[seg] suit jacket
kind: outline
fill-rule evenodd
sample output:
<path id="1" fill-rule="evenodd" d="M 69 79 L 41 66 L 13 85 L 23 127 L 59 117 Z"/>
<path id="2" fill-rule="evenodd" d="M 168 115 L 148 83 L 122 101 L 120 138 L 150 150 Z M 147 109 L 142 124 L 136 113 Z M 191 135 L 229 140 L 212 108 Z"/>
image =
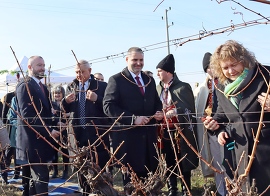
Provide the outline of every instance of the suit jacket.
<path id="1" fill-rule="evenodd" d="M 265 81 L 269 81 L 270 66 L 268 67 L 257 64 L 254 69 L 254 79 L 242 93 L 242 98 L 239 104 L 239 110 L 232 104 L 230 100 L 223 95 L 224 88 L 223 84 L 218 86 L 220 91 L 216 91 L 218 99 L 218 106 L 216 114 L 214 115 L 214 119 L 221 123 L 229 121 L 231 139 L 235 141 L 235 147 L 236 161 L 239 165 L 238 175 L 243 174 L 248 161 L 248 155 L 251 155 L 252 150 L 254 143 L 254 139 L 253 132 L 256 137 L 256 135 L 259 124 L 260 115 L 261 111 L 261 107 L 257 100 L 258 96 L 263 92 L 267 92 L 267 86 Z M 270 136 L 270 125 L 269 121 L 270 117 L 270 112 L 265 112 L 263 120 L 264 126 L 262 127 L 256 152 L 254 161 L 249 174 L 249 183 L 254 177 L 256 180 L 256 186 L 258 189 L 258 193 L 262 193 L 270 183 L 270 146 L 269 142 Z M 245 153 L 240 164 L 239 162 L 244 151 Z M 262 71 L 255 74 L 258 68 Z M 268 190 L 266 194 L 267 196 L 270 192 Z M 243 188 L 245 191 L 245 183 Z"/>
<path id="2" fill-rule="evenodd" d="M 195 113 L 195 106 L 193 93 L 191 88 L 189 84 L 179 80 L 175 73 L 173 81 L 169 88 L 173 103 L 177 101 L 176 105 L 179 123 L 183 133 L 193 147 L 197 150 L 197 142 L 196 144 L 197 132 L 196 134 L 197 127 L 195 126 L 192 127 L 192 131 L 190 128 L 191 124 L 196 121 L 190 116 Z M 180 151 L 179 158 L 186 156 L 181 163 L 183 166 L 182 171 L 189 171 L 196 168 L 198 165 L 198 157 L 191 149 L 187 144 L 181 136 L 180 141 Z M 161 81 L 157 87 L 158 94 L 161 95 L 164 88 L 164 83 Z M 164 135 L 165 138 L 169 138 L 169 134 L 165 130 Z M 187 109 L 190 113 L 189 116 L 185 114 Z"/>
<path id="3" fill-rule="evenodd" d="M 81 127 L 79 121 L 79 82 L 76 78 L 71 84 L 67 85 L 66 94 L 69 94 L 75 91 L 76 96 L 76 100 L 69 104 L 63 99 L 62 103 L 63 109 L 66 113 L 70 112 L 68 133 L 68 137 L 72 140 L 76 139 L 76 141 L 71 143 L 72 147 L 76 147 L 75 142 L 77 141 L 79 147 L 88 146 L 90 140 L 90 144 L 94 143 L 98 139 L 96 127 L 95 129 L 94 125 L 98 126 L 98 132 L 101 136 L 108 128 L 108 122 L 106 117 L 103 111 L 102 103 L 106 86 L 106 83 L 95 80 L 93 75 L 91 73 L 89 80 L 89 85 L 88 90 L 93 90 L 97 95 L 97 100 L 94 102 L 86 99 L 85 105 L 86 119 L 86 123 L 90 123 L 84 131 Z M 99 165 L 103 167 L 108 160 L 109 156 L 107 152 L 102 145 L 96 146 L 99 157 Z M 109 146 L 109 137 L 107 133 L 102 139 L 105 143 L 108 148 Z M 74 130 L 75 138 L 72 137 Z M 73 154 L 72 152 L 69 153 Z"/>
<path id="4" fill-rule="evenodd" d="M 25 120 L 40 134 L 45 137 L 47 141 L 52 141 L 52 139 L 47 131 L 38 117 L 33 105 L 35 105 L 42 119 L 51 133 L 52 119 L 51 106 L 49 100 L 49 93 L 45 85 L 43 85 L 45 92 L 45 96 L 43 93 L 39 85 L 33 78 L 27 78 L 26 82 L 23 81 L 17 85 L 16 91 L 16 95 L 18 106 L 18 111 L 24 120 Z M 18 122 L 17 135 L 16 139 L 17 141 L 16 158 L 23 161 L 27 160 L 31 163 L 47 162 L 53 159 L 53 150 L 48 143 L 39 137 L 39 135 L 26 125 L 26 124 L 22 119 L 18 118 Z M 33 96 L 33 103 L 31 103 L 30 96 Z M 27 88 L 27 84 L 29 88 L 30 95 L 28 93 Z"/>
<path id="5" fill-rule="evenodd" d="M 132 115 L 139 116 L 151 116 L 162 109 L 162 104 L 156 91 L 154 79 L 141 72 L 142 79 L 145 85 L 145 92 L 143 96 L 140 90 L 127 68 L 126 67 L 123 71 L 110 77 L 107 85 L 103 102 L 104 112 L 115 120 L 123 113 L 124 113 L 123 117 L 117 122 L 117 126 L 113 128 L 118 131 L 112 132 L 112 140 L 114 149 L 118 147 L 121 142 L 124 141 L 124 143 L 117 154 L 118 159 L 122 157 L 126 153 L 123 159 L 123 164 L 129 163 L 135 172 L 146 172 L 145 165 L 151 170 L 155 169 L 156 165 L 156 161 L 154 157 L 156 153 L 153 143 L 157 143 L 157 135 L 155 126 L 142 126 L 132 127 Z M 153 119 L 146 125 L 150 125 L 156 123 L 155 119 Z M 127 131 L 120 130 L 127 128 Z"/>

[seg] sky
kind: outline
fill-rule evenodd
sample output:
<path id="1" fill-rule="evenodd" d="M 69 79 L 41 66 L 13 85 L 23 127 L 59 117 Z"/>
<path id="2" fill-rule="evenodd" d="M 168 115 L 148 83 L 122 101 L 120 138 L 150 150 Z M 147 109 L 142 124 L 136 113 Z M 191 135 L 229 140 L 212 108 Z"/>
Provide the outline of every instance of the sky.
<path id="1" fill-rule="evenodd" d="M 76 63 L 72 50 L 78 59 L 84 59 L 92 63 L 92 73 L 101 72 L 107 82 L 111 75 L 118 73 L 126 66 L 125 53 L 130 47 L 135 46 L 141 47 L 144 51 L 144 70 L 149 70 L 154 73 L 154 77 L 157 83 L 156 66 L 168 53 L 166 32 L 168 28 L 170 44 L 170 53 L 174 54 L 176 65 L 176 72 L 181 81 L 188 82 L 193 88 L 196 82 L 202 82 L 205 77 L 202 67 L 202 58 L 206 52 L 212 52 L 221 44 L 230 39 L 237 40 L 255 54 L 259 62 L 270 65 L 270 41 L 269 37 L 270 29 L 270 24 L 248 25 L 230 32 L 220 33 L 226 27 L 260 19 L 260 23 L 268 21 L 262 18 L 269 17 L 270 5 L 246 0 L 218 2 L 214 0 L 194 0 L 190 1 L 170 0 L 62 0 L 41 0 L 37 1 L 31 0 L 0 0 L 0 70 L 6 70 L 17 63 L 9 46 L 13 48 L 18 59 L 24 56 L 41 55 L 44 59 L 47 68 L 51 65 L 51 70 L 70 76 L 75 76 L 74 67 Z M 166 27 L 165 10 L 167 10 L 169 28 Z M 213 36 L 201 37 L 212 32 Z M 6 85 L 0 81 L 0 86 Z M 5 92 L 0 92 L 1 98 Z"/>

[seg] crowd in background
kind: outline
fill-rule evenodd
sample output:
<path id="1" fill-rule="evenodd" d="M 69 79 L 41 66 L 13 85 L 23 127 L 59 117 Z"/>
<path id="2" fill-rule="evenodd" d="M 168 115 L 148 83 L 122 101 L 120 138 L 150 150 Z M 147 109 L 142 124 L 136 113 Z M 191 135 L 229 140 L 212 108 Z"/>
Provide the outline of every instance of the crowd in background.
<path id="1" fill-rule="evenodd" d="M 127 172 L 122 173 L 123 187 L 132 182 L 130 172 L 135 172 L 138 178 L 143 179 L 147 178 L 149 172 L 155 172 L 158 166 L 157 152 L 161 152 L 165 159 L 168 169 L 166 176 L 169 196 L 176 196 L 178 192 L 178 178 L 181 185 L 182 195 L 188 195 L 192 189 L 191 182 L 191 171 L 199 166 L 199 154 L 210 164 L 200 162 L 202 173 L 205 178 L 214 177 L 218 194 L 225 196 L 228 192 L 224 178 L 233 179 L 244 173 L 250 160 L 250 156 L 256 144 L 256 153 L 245 183 L 241 185 L 243 191 L 247 191 L 255 178 L 258 193 L 262 193 L 270 183 L 269 157 L 270 147 L 268 140 L 270 130 L 268 121 L 270 108 L 269 92 L 268 88 L 270 68 L 262 65 L 256 60 L 255 56 L 238 42 L 229 40 L 217 48 L 212 54 L 208 52 L 203 56 L 202 66 L 207 78 L 193 91 L 189 84 L 180 80 L 175 72 L 176 63 L 172 54 L 168 55 L 160 61 L 156 68 L 156 72 L 160 81 L 156 85 L 153 75 L 153 71 L 143 71 L 144 61 L 143 51 L 137 47 L 130 47 L 125 60 L 127 65 L 121 72 L 110 77 L 108 83 L 104 82 L 104 76 L 100 73 L 92 74 L 91 64 L 85 60 L 80 60 L 75 67 L 75 79 L 65 88 L 60 85 L 55 86 L 50 89 L 39 81 L 44 77 L 45 61 L 41 56 L 33 56 L 29 58 L 28 65 L 29 76 L 17 84 L 16 91 L 6 94 L 0 103 L 2 125 L 0 131 L 6 130 L 8 134 L 8 145 L 4 147 L 3 138 L 7 136 L 0 135 L 2 155 L 1 162 L 2 177 L 5 183 L 9 183 L 7 173 L 13 158 L 14 162 L 14 180 L 22 177 L 23 195 L 48 194 L 48 186 L 49 178 L 58 178 L 59 156 L 61 154 L 63 169 L 61 179 L 67 179 L 69 175 L 69 164 L 74 161 L 75 149 L 82 149 L 93 144 L 94 148 L 82 157 L 89 159 L 100 168 L 108 167 L 107 171 L 112 172 L 112 166 L 108 163 L 112 153 L 121 145 L 115 156 L 121 163 L 114 163 L 115 167 L 127 167 Z M 90 194 L 92 190 L 83 171 L 79 170 L 77 175 L 79 187 L 78 191 L 85 195 Z M 258 129 L 262 111 L 266 112 L 262 121 L 262 130 Z M 110 132 L 106 132 L 117 119 L 117 121 Z M 222 172 L 213 171 L 209 164 L 217 170 Z M 175 124 L 180 127 L 182 133 L 176 128 Z M 79 169 L 73 168 L 73 173 Z M 48 176 L 51 169 L 52 175 Z M 192 150 L 191 145 L 197 152 Z M 237 173 L 233 172 L 237 168 Z"/>

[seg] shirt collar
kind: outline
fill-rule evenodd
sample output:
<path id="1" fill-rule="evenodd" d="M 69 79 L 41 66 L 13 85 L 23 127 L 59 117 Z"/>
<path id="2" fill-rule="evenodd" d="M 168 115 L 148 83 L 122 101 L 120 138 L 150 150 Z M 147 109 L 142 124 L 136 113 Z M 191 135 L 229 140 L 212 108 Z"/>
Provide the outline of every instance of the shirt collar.
<path id="1" fill-rule="evenodd" d="M 129 70 L 130 73 L 135 80 L 135 77 L 138 76 Z M 139 78 L 142 79 L 141 75 L 141 71 L 138 75 Z"/>
<path id="2" fill-rule="evenodd" d="M 32 79 L 37 82 L 38 85 L 40 82 L 40 80 L 33 76 L 32 75 Z"/>

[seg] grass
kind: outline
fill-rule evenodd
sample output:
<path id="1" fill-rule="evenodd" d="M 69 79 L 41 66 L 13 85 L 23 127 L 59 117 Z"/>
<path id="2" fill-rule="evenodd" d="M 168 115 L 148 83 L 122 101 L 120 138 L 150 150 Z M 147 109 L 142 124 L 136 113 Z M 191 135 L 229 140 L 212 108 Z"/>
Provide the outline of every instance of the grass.
<path id="1" fill-rule="evenodd" d="M 212 178 L 205 179 L 202 174 L 201 170 L 199 165 L 198 169 L 192 170 L 191 183 L 191 192 L 193 196 L 199 196 L 203 195 L 204 191 L 204 186 L 209 187 L 211 188 L 209 189 L 215 192 L 216 191 L 214 183 L 214 179 Z M 22 191 L 15 187 L 11 184 L 7 185 L 2 184 L 2 187 L 1 184 L 1 179 L 0 182 L 0 195 L 7 196 L 20 196 L 22 195 Z M 120 192 L 124 191 L 123 190 L 122 179 L 121 173 L 114 169 L 113 174 L 114 172 L 114 188 Z M 163 194 L 164 195 L 168 195 L 168 190 L 166 185 L 162 190 Z M 62 165 L 58 165 L 59 171 L 59 176 L 63 175 L 62 174 Z M 77 183 L 77 175 L 73 175 L 75 176 L 71 179 L 72 182 Z M 181 191 L 181 185 L 179 181 L 178 182 L 178 189 L 180 193 Z M 72 173 L 70 168 L 69 173 L 70 176 Z M 60 164 L 62 162 L 61 157 L 59 160 Z M 52 171 L 49 173 L 52 174 Z"/>
<path id="2" fill-rule="evenodd" d="M 202 173 L 200 169 L 200 167 L 198 167 L 198 168 L 192 171 L 192 178 L 191 176 L 192 184 L 192 188 L 191 192 L 193 196 L 199 196 L 203 195 L 204 191 L 204 185 L 211 188 L 211 190 L 215 191 L 215 187 L 213 178 L 208 179 L 207 181 L 203 178 Z M 13 186 L 9 184 L 10 185 L 5 185 L 1 186 L 0 191 L 0 195 L 11 196 L 18 196 L 22 195 L 22 191 Z M 119 173 L 114 176 L 114 188 L 120 192 L 123 191 L 121 174 Z M 162 191 L 163 191 L 163 195 L 167 195 L 168 193 L 167 187 L 165 186 Z M 62 172 L 61 166 L 59 166 L 59 176 L 61 176 L 61 172 Z M 76 177 L 75 176 L 72 180 L 75 184 L 77 181 Z M 179 193 L 181 190 L 181 186 L 179 182 L 178 185 Z M 114 172 L 116 171 L 115 169 Z"/>

